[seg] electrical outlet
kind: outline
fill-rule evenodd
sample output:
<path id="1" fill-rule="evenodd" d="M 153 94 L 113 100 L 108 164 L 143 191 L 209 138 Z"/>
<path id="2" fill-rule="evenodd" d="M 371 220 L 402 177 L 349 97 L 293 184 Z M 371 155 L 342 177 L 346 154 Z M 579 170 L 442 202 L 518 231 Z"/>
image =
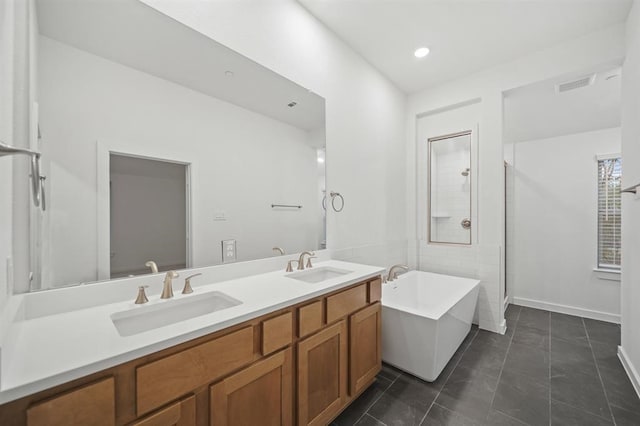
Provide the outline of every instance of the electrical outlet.
<path id="1" fill-rule="evenodd" d="M 222 240 L 222 263 L 231 263 L 236 261 L 236 240 L 233 239 L 229 240 Z"/>

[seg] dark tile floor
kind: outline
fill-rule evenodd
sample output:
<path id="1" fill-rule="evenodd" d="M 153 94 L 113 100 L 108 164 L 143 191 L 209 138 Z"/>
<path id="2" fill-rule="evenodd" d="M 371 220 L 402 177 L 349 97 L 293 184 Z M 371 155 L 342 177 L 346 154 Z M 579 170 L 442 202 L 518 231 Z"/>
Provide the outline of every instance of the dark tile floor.
<path id="1" fill-rule="evenodd" d="M 580 426 L 599 425 L 640 426 L 640 401 L 616 356 L 620 339 L 620 327 L 614 324 L 511 305 L 506 314 L 508 332 L 503 336 L 481 330 L 474 327 L 436 382 L 428 383 L 386 365 L 378 376 L 377 381 L 334 421 L 333 426 L 358 425 L 447 425 L 456 426 L 547 425 Z"/>

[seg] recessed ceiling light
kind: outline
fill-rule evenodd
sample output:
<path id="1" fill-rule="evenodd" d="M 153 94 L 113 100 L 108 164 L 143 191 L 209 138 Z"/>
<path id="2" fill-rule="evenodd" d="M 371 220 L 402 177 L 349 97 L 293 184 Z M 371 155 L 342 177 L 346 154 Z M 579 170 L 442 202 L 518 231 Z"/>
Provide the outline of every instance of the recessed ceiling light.
<path id="1" fill-rule="evenodd" d="M 296 106 L 297 104 L 297 102 L 293 101 L 292 101 L 286 105 L 291 108 L 292 108 Z"/>
<path id="2" fill-rule="evenodd" d="M 417 49 L 416 49 L 414 53 L 414 56 L 417 58 L 423 58 L 427 56 L 429 54 L 430 50 L 429 48 L 425 47 L 421 47 Z"/>

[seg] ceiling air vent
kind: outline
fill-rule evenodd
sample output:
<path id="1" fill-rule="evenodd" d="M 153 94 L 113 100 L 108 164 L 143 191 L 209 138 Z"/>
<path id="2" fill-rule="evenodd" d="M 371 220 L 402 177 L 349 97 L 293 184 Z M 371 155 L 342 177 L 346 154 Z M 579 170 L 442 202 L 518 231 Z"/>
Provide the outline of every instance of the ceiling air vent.
<path id="1" fill-rule="evenodd" d="M 593 84 L 595 80 L 596 74 L 593 74 L 588 76 L 582 77 L 576 80 L 569 81 L 561 83 L 556 85 L 556 92 L 561 93 L 569 91 L 588 86 Z"/>

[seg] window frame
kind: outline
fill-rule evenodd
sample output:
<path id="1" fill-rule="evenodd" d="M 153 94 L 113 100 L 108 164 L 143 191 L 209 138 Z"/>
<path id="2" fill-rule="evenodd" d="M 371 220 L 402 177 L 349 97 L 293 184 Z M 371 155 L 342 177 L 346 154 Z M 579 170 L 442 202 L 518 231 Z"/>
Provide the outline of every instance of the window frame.
<path id="1" fill-rule="evenodd" d="M 600 189 L 602 184 L 600 171 L 602 162 L 613 160 L 619 162 L 620 168 L 619 181 L 621 185 L 622 179 L 622 157 L 620 153 L 612 153 L 614 154 L 598 155 L 596 157 L 596 235 L 597 239 L 596 252 L 596 270 L 610 272 L 621 272 L 621 255 L 620 258 L 620 264 L 605 263 L 601 257 L 602 253 L 601 246 L 601 217 L 600 208 L 601 196 Z M 620 223 L 619 221 L 620 230 L 617 234 L 621 237 L 621 224 L 622 220 L 621 211 L 620 212 Z M 617 197 L 621 199 L 621 193 L 619 193 Z M 618 188 L 621 192 L 621 186 Z"/>

